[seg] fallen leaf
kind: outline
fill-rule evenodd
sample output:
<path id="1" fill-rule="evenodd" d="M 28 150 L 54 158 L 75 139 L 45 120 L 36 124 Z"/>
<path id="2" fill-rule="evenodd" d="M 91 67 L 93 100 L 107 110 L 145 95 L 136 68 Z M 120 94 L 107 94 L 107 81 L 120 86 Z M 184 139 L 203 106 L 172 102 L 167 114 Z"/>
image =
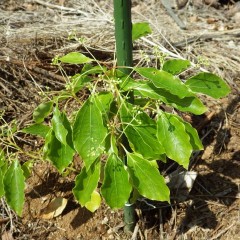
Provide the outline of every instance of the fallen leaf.
<path id="1" fill-rule="evenodd" d="M 207 21 L 208 24 L 213 24 L 217 22 L 218 22 L 218 20 L 214 18 L 208 18 Z"/>
<path id="2" fill-rule="evenodd" d="M 53 202 L 52 200 L 46 208 L 41 211 L 40 218 L 44 219 L 46 220 L 51 219 L 58 216 L 62 213 L 65 208 L 67 204 L 67 199 L 61 197 L 58 197 L 53 200 Z"/>

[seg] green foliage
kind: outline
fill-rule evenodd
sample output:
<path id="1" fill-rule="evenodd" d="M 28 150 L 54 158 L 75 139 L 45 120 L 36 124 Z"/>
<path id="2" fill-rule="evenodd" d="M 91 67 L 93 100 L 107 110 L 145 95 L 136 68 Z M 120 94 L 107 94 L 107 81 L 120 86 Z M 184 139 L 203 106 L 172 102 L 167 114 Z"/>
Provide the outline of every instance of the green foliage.
<path id="1" fill-rule="evenodd" d="M 21 166 L 17 160 L 16 160 L 12 162 L 10 166 L 6 171 L 4 175 L 3 182 L 5 197 L 8 204 L 19 216 L 21 216 L 24 203 L 24 189 L 25 185 L 24 180 L 25 180 L 23 172 Z"/>
<path id="2" fill-rule="evenodd" d="M 50 129 L 50 127 L 46 125 L 39 123 L 41 124 L 34 124 L 21 130 L 24 133 L 29 133 L 27 134 L 37 135 L 42 137 L 45 138 Z"/>
<path id="3" fill-rule="evenodd" d="M 107 128 L 104 124 L 102 117 L 102 113 L 100 109 L 97 104 L 98 95 L 94 96 L 94 95 L 88 99 L 80 109 L 77 114 L 76 119 L 73 126 L 73 140 L 75 148 L 80 155 L 83 159 L 87 170 L 91 167 L 92 163 L 103 153 L 105 144 L 105 139 L 107 135 Z"/>
<path id="4" fill-rule="evenodd" d="M 166 154 L 169 158 L 174 160 L 187 169 L 190 157 L 193 150 L 192 146 L 190 142 L 190 138 L 185 128 L 185 125 L 173 114 L 160 112 L 158 115 L 157 120 L 157 129 L 158 129 L 157 133 L 158 139 L 162 144 L 165 150 Z"/>
<path id="5" fill-rule="evenodd" d="M 151 164 L 148 160 L 144 159 L 142 156 L 135 153 L 127 153 L 127 169 L 129 173 L 133 186 L 137 189 L 140 194 L 145 197 L 152 200 L 165 201 L 170 201 L 169 194 L 169 190 L 166 184 L 165 183 L 164 179 L 160 174 L 157 168 Z"/>
<path id="6" fill-rule="evenodd" d="M 166 107 L 194 114 L 203 114 L 207 109 L 196 94 L 203 93 L 217 98 L 225 96 L 229 91 L 228 85 L 216 75 L 208 73 L 201 73 L 189 78 L 186 82 L 180 79 L 177 75 L 190 68 L 190 61 L 174 59 L 164 62 L 161 69 L 154 68 L 138 67 L 133 68 L 133 75 L 142 76 L 136 80 L 119 70 L 110 70 L 100 65 L 89 64 L 90 59 L 79 53 L 70 53 L 58 59 L 58 64 L 69 63 L 84 63 L 80 72 L 70 78 L 65 90 L 60 92 L 59 96 L 39 105 L 34 112 L 34 124 L 25 128 L 22 132 L 40 135 L 46 140 L 43 149 L 44 157 L 52 162 L 62 175 L 72 163 L 73 156 L 77 153 L 82 161 L 82 168 L 76 178 L 73 193 L 77 201 L 91 211 L 95 211 L 100 205 L 102 196 L 111 208 L 122 208 L 129 200 L 136 201 L 139 194 L 152 200 L 169 201 L 169 190 L 158 169 L 157 159 L 165 162 L 168 157 L 187 169 L 193 151 L 198 151 L 203 149 L 201 141 L 196 130 L 187 122 L 182 119 L 175 111 L 167 112 L 162 110 Z M 80 106 L 78 111 L 67 115 L 61 110 L 59 102 L 66 101 L 70 98 L 76 99 L 78 92 L 83 89 L 87 89 L 90 93 Z M 24 175 L 28 176 L 27 163 L 23 165 Z M 122 145 L 123 136 L 127 139 L 129 146 Z M 133 99 L 129 102 L 129 92 L 133 93 Z M 48 117 L 48 125 L 43 121 Z"/>
<path id="7" fill-rule="evenodd" d="M 194 92 L 201 93 L 205 94 L 217 99 L 227 95 L 230 91 L 230 87 L 219 77 L 214 74 L 206 72 L 204 72 L 197 74 L 197 75 L 190 78 L 186 81 L 186 85 Z"/>
<path id="8" fill-rule="evenodd" d="M 53 103 L 52 101 L 47 101 L 49 102 L 42 103 L 34 110 L 33 115 L 33 119 L 35 122 L 36 123 L 42 123 L 44 120 L 50 113 L 52 111 Z"/>
<path id="9" fill-rule="evenodd" d="M 165 201 L 170 201 L 169 190 L 158 168 L 157 160 L 165 162 L 168 157 L 187 169 L 193 151 L 198 151 L 203 149 L 201 141 L 196 130 L 176 113 L 182 111 L 198 115 L 203 113 L 207 110 L 197 94 L 206 94 L 212 97 L 217 98 L 226 96 L 230 90 L 229 86 L 219 77 L 210 73 L 200 73 L 183 81 L 177 75 L 190 68 L 190 61 L 173 59 L 164 62 L 161 69 L 154 68 L 138 67 L 132 68 L 133 76 L 142 76 L 137 80 L 116 69 L 108 69 L 99 65 L 90 64 L 92 60 L 80 53 L 70 53 L 60 58 L 55 59 L 58 66 L 64 63 L 83 64 L 81 71 L 69 78 L 64 90 L 59 92 L 57 96 L 50 97 L 36 108 L 33 113 L 33 124 L 21 130 L 21 132 L 38 136 L 44 138 L 43 156 L 53 164 L 60 173 L 64 175 L 72 169 L 74 155 L 78 154 L 82 162 L 80 171 L 76 178 L 73 193 L 77 201 L 91 211 L 95 211 L 100 206 L 102 197 L 111 208 L 122 208 L 129 200 L 134 203 L 140 195 L 152 200 Z M 21 216 L 24 199 L 24 180 L 30 176 L 33 163 L 32 159 L 20 165 L 19 161 L 13 159 L 8 162 L 2 149 L 0 149 L 0 196 L 5 196 L 7 204 Z M 61 110 L 65 103 L 73 99 L 80 103 L 79 109 L 75 112 Z M 83 102 L 77 97 L 79 92 L 85 88 L 89 93 Z M 129 146 L 122 145 L 123 136 L 127 139 Z M 4 136 L 15 134 L 10 131 L 5 131 Z M 167 112 L 162 110 L 167 106 L 171 111 Z M 130 104 L 129 97 L 131 91 L 133 98 Z"/>
<path id="10" fill-rule="evenodd" d="M 87 170 L 85 166 L 80 173 L 76 178 L 75 182 L 75 186 L 73 190 L 73 193 L 75 197 L 82 206 L 84 206 L 89 202 L 91 201 L 92 195 L 97 186 L 100 176 L 100 161 L 97 161 Z"/>
<path id="11" fill-rule="evenodd" d="M 132 25 L 132 41 L 134 41 L 140 38 L 141 37 L 145 36 L 149 34 L 151 34 L 152 31 L 149 25 L 150 24 L 146 22 L 142 22 L 140 23 L 136 23 Z"/>
<path id="12" fill-rule="evenodd" d="M 168 60 L 164 62 L 162 69 L 163 70 L 172 74 L 175 75 L 179 74 L 188 69 L 191 65 L 190 61 L 186 60 L 178 59 L 170 59 L 172 60 Z"/>
<path id="13" fill-rule="evenodd" d="M 102 195 L 105 199 L 107 204 L 112 208 L 119 208 L 123 207 L 126 202 L 127 202 L 132 189 L 132 187 L 128 179 L 129 177 L 127 172 L 124 166 L 123 162 L 115 153 L 111 153 L 108 158 L 105 166 L 103 183 L 101 189 L 101 193 Z"/>
<path id="14" fill-rule="evenodd" d="M 58 59 L 59 61 L 63 63 L 76 64 L 82 64 L 92 62 L 92 59 L 89 58 L 82 54 L 78 52 L 72 52 Z"/>

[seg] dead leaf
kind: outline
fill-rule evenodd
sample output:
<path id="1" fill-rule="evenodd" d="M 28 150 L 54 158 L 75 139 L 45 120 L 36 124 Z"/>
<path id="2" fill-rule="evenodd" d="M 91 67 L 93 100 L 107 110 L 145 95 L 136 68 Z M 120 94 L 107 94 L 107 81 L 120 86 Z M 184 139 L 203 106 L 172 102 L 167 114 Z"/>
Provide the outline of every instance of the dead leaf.
<path id="1" fill-rule="evenodd" d="M 2 240 L 14 240 L 14 239 L 11 232 L 9 231 L 4 231 L 1 237 Z"/>
<path id="2" fill-rule="evenodd" d="M 67 199 L 61 197 L 57 197 L 52 201 L 50 203 L 46 208 L 41 211 L 40 218 L 44 219 L 46 220 L 51 219 L 60 215 L 62 215 L 61 214 L 65 208 L 67 204 Z"/>
<path id="3" fill-rule="evenodd" d="M 214 18 L 208 18 L 207 21 L 208 24 L 213 24 L 217 22 L 218 22 L 218 20 Z"/>

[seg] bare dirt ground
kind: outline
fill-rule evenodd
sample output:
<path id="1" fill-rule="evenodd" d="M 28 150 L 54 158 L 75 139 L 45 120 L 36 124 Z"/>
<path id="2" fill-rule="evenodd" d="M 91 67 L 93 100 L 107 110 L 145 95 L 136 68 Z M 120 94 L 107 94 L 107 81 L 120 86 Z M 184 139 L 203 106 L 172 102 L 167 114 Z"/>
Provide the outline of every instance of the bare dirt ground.
<path id="1" fill-rule="evenodd" d="M 40 159 L 35 162 L 32 176 L 28 179 L 26 189 L 26 201 L 22 218 L 15 217 L 2 200 L 0 207 L 1 238 L 5 240 L 14 239 L 60 240 L 93 239 L 227 239 L 240 239 L 240 95 L 240 7 L 238 1 L 216 1 L 210 6 L 200 1 L 189 1 L 185 7 L 175 11 L 186 26 L 187 30 L 182 30 L 168 14 L 160 1 L 147 0 L 145 1 L 133 1 L 133 22 L 149 21 L 153 30 L 153 34 L 140 40 L 134 46 L 134 58 L 136 63 L 143 58 L 147 65 L 154 61 L 154 52 L 157 48 L 171 56 L 186 58 L 226 79 L 233 90 L 228 97 L 218 100 L 204 98 L 209 110 L 206 114 L 191 119 L 193 125 L 197 128 L 205 146 L 205 150 L 193 156 L 189 169 L 198 173 L 193 189 L 184 201 L 173 201 L 170 207 L 159 203 L 140 203 L 137 210 L 139 220 L 133 234 L 123 233 L 122 210 L 114 211 L 103 204 L 94 214 L 81 207 L 74 200 L 71 191 L 74 184 L 74 172 L 64 178 L 48 163 Z M 85 1 L 55 0 L 50 1 L 28 0 L 1 0 L 0 5 L 0 113 L 2 117 L 0 124 L 12 127 L 17 123 L 17 128 L 20 129 L 30 123 L 32 111 L 42 101 L 41 91 L 53 91 L 63 89 L 65 82 L 64 78 L 55 66 L 51 65 L 51 61 L 55 56 L 74 51 L 86 52 L 84 46 L 78 42 L 67 40 L 69 33 L 75 32 L 77 36 L 85 39 L 84 44 L 98 60 L 112 64 L 114 57 L 114 30 L 112 16 L 112 1 L 89 0 Z M 68 199 L 67 207 L 60 216 L 46 221 L 40 217 L 42 211 L 54 197 L 63 197 Z M 41 139 L 18 134 L 16 138 L 20 146 L 27 151 L 36 149 L 36 153 L 42 145 Z M 73 74 L 80 69 L 70 68 L 66 70 L 68 74 Z M 18 154 L 22 163 L 29 159 L 22 154 Z M 175 165 L 167 171 L 177 169 Z"/>

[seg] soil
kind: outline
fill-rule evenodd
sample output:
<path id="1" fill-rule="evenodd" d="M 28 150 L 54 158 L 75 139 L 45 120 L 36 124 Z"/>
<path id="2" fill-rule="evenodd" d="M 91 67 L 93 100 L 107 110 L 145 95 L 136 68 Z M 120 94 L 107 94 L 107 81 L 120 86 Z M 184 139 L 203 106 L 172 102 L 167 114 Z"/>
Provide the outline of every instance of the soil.
<path id="1" fill-rule="evenodd" d="M 138 41 L 134 46 L 134 61 L 137 62 L 145 56 L 154 64 L 154 46 L 173 56 L 178 55 L 186 58 L 226 79 L 232 90 L 226 98 L 215 100 L 208 98 L 202 98 L 209 109 L 207 113 L 196 117 L 185 115 L 197 129 L 205 147 L 204 151 L 193 155 L 189 169 L 198 174 L 191 191 L 180 201 L 174 197 L 171 205 L 141 200 L 137 205 L 138 222 L 133 233 L 123 233 L 123 210 L 112 210 L 104 204 L 94 213 L 80 207 L 74 199 L 71 191 L 74 185 L 75 171 L 71 172 L 67 177 L 61 176 L 49 163 L 42 160 L 35 160 L 32 174 L 27 181 L 26 190 L 26 200 L 22 218 L 17 217 L 2 200 L 0 219 L 2 239 L 72 240 L 83 239 L 194 239 L 240 239 L 240 88 L 240 9 L 238 1 L 214 1 L 212 5 L 207 1 L 189 1 L 182 9 L 173 9 L 179 17 L 187 26 L 186 30 L 180 29 L 176 23 L 167 13 L 160 1 L 148 0 L 144 1 L 133 1 L 133 21 L 149 21 L 153 29 L 152 35 Z M 32 111 L 42 100 L 44 91 L 52 92 L 63 89 L 65 82 L 64 76 L 50 63 L 54 57 L 73 51 L 80 51 L 88 55 L 87 49 L 100 61 L 110 65 L 114 64 L 114 29 L 112 19 L 112 1 L 98 1 L 54 0 L 50 1 L 26 0 L 1 0 L 0 7 L 0 101 L 1 126 L 22 128 L 31 122 Z M 42 219 L 41 213 L 55 197 L 64 197 L 69 201 L 61 215 L 51 219 Z M 18 133 L 14 137 L 19 146 L 26 151 L 38 153 L 43 144 L 42 139 Z M 181 171 L 181 168 L 170 162 L 161 169 L 166 175 L 177 169 Z M 84 44 L 68 39 L 69 33 L 75 33 L 79 37 L 84 38 Z M 66 74 L 71 75 L 80 70 L 76 67 L 66 67 Z M 17 154 L 22 163 L 30 159 L 25 154 Z"/>

